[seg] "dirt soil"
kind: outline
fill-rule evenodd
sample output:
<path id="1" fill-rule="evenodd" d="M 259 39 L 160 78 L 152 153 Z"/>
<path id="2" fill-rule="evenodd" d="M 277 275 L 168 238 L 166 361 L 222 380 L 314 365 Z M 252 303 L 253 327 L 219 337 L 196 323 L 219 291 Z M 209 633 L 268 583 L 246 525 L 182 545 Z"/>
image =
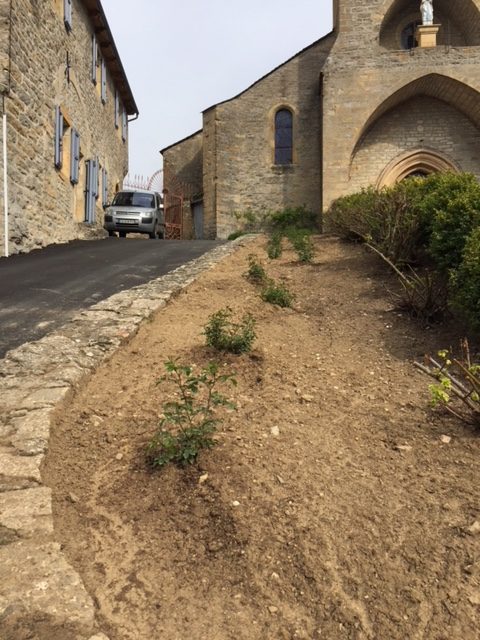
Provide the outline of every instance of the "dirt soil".
<path id="1" fill-rule="evenodd" d="M 445 329 L 426 328 L 393 310 L 386 288 L 393 284 L 380 261 L 362 249 L 325 237 L 316 239 L 317 257 L 314 265 L 298 265 L 292 252 L 265 266 L 272 276 L 283 279 L 297 297 L 294 310 L 283 310 L 261 302 L 257 289 L 243 278 L 249 252 L 265 257 L 264 238 L 259 238 L 203 276 L 163 310 L 87 382 L 57 416 L 43 477 L 53 489 L 56 534 L 97 605 L 99 626 L 114 640 L 365 640 L 477 640 L 480 636 L 480 535 L 468 531 L 480 517 L 480 434 L 454 420 L 429 411 L 428 380 L 411 365 L 415 356 L 446 346 L 454 339 Z M 145 447 L 155 429 L 168 391 L 156 382 L 169 355 L 202 366 L 215 356 L 205 348 L 201 330 L 211 313 L 226 306 L 255 315 L 258 337 L 253 354 L 220 357 L 220 361 L 237 372 L 238 386 L 231 394 L 238 406 L 237 413 L 223 410 L 218 447 L 202 454 L 197 465 L 184 470 L 172 467 L 153 473 L 145 465 Z"/>

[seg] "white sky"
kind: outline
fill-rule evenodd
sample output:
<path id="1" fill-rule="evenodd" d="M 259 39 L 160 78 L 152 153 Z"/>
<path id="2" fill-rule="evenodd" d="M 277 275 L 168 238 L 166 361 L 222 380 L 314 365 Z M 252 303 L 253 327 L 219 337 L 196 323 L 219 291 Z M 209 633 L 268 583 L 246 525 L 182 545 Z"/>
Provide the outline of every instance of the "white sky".
<path id="1" fill-rule="evenodd" d="M 136 0 L 101 0 L 140 112 L 140 119 L 130 125 L 130 174 L 152 175 L 161 165 L 160 149 L 202 128 L 201 112 L 209 106 L 232 97 L 299 51 L 330 31 L 332 23 L 331 0 Z"/>

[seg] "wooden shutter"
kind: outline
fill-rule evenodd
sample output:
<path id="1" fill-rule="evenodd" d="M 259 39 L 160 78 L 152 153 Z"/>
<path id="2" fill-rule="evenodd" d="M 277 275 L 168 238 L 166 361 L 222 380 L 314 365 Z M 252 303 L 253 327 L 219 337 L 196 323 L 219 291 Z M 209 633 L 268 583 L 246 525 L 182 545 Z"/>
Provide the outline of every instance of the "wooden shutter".
<path id="1" fill-rule="evenodd" d="M 107 72 L 105 60 L 102 57 L 101 64 L 101 99 L 104 105 L 106 103 L 107 99 Z"/>
<path id="2" fill-rule="evenodd" d="M 108 203 L 108 173 L 105 167 L 103 167 L 102 170 L 102 206 L 105 207 Z"/>
<path id="3" fill-rule="evenodd" d="M 80 135 L 76 129 L 72 129 L 71 136 L 71 165 L 70 180 L 72 184 L 78 184 L 79 180 L 80 158 Z"/>
<path id="4" fill-rule="evenodd" d="M 96 35 L 94 33 L 92 36 L 92 62 L 91 77 L 93 84 L 97 85 L 97 71 L 98 51 Z"/>
<path id="5" fill-rule="evenodd" d="M 68 31 L 72 31 L 72 0 L 64 0 L 64 20 L 65 26 Z"/>
<path id="6" fill-rule="evenodd" d="M 85 222 L 91 224 L 95 223 L 96 215 L 96 192 L 98 189 L 98 177 L 97 168 L 98 166 L 95 160 L 88 160 L 86 163 L 86 178 L 85 201 Z"/>
<path id="7" fill-rule="evenodd" d="M 125 142 L 127 140 L 128 130 L 128 124 L 127 113 L 124 106 L 122 113 L 122 140 Z"/>
<path id="8" fill-rule="evenodd" d="M 115 128 L 117 129 L 119 128 L 119 124 L 120 106 L 118 90 L 116 88 L 115 93 L 115 114 L 114 118 Z"/>
<path id="9" fill-rule="evenodd" d="M 55 107 L 55 134 L 54 138 L 55 152 L 54 161 L 55 159 L 55 166 L 58 170 L 62 168 L 63 150 L 63 134 L 64 122 L 63 115 L 61 111 L 60 107 Z"/>

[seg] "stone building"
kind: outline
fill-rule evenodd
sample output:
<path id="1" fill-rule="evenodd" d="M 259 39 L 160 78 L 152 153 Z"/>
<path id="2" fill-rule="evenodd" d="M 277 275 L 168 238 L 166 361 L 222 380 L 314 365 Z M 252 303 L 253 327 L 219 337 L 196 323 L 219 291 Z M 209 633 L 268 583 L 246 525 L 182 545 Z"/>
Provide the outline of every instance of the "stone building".
<path id="1" fill-rule="evenodd" d="M 202 200 L 204 236 L 226 237 L 239 226 L 235 213 L 304 205 L 320 215 L 334 199 L 368 185 L 387 186 L 410 175 L 442 170 L 464 170 L 480 176 L 480 0 L 434 0 L 434 25 L 423 25 L 419 0 L 334 0 L 334 24 L 332 32 L 291 58 L 237 96 L 207 109 L 203 114 L 203 130 L 163 150 L 166 192 L 183 196 L 186 227 L 191 227 L 190 203 Z"/>
<path id="2" fill-rule="evenodd" d="M 87 237 L 102 227 L 103 215 L 102 204 L 111 198 L 116 189 L 120 188 L 128 169 L 128 118 L 139 114 L 100 0 L 0 0 L 0 87 L 3 117 L 6 122 L 7 190 L 3 178 L 3 153 L 1 157 L 0 191 L 2 195 L 0 217 L 0 255 L 5 255 L 4 206 L 6 200 L 9 213 L 8 243 L 10 253 L 26 251 L 52 243 Z M 2 134 L 0 150 L 4 142 Z"/>

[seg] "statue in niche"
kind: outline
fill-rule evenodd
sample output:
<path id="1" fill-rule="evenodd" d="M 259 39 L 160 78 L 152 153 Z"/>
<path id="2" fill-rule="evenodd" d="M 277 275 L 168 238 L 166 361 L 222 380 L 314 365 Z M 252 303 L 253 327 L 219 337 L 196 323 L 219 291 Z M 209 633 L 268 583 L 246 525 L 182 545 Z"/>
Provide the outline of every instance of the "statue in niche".
<path id="1" fill-rule="evenodd" d="M 433 25 L 433 4 L 432 0 L 422 0 L 421 5 L 421 10 L 423 25 Z"/>

